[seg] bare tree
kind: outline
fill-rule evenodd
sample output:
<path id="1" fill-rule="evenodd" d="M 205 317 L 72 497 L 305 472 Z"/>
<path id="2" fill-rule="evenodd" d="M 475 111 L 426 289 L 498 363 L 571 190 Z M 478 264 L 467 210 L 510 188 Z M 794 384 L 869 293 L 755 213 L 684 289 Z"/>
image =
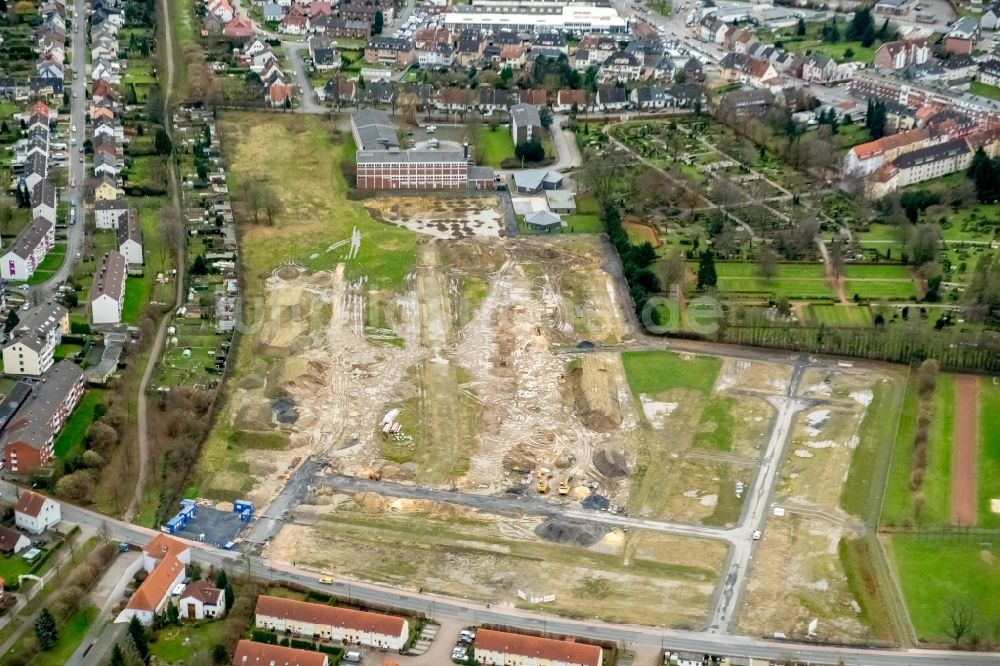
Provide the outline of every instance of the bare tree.
<path id="1" fill-rule="evenodd" d="M 947 615 L 947 621 L 944 631 L 947 636 L 953 639 L 955 646 L 958 647 L 964 637 L 972 630 L 975 623 L 975 612 L 971 603 L 966 599 L 960 600 L 952 600 L 948 608 Z"/>
<path id="2" fill-rule="evenodd" d="M 660 277 L 664 287 L 668 292 L 671 286 L 676 285 L 683 289 L 686 273 L 686 269 L 683 256 L 680 251 L 675 249 L 665 258 L 661 265 L 660 273 Z"/>
<path id="3" fill-rule="evenodd" d="M 273 226 L 277 217 L 284 211 L 283 204 L 280 197 L 271 186 L 262 187 L 263 208 L 269 226 Z"/>
<path id="4" fill-rule="evenodd" d="M 768 245 L 761 245 L 758 250 L 757 255 L 757 271 L 758 275 L 766 280 L 771 280 L 777 276 L 778 272 L 778 254 Z"/>

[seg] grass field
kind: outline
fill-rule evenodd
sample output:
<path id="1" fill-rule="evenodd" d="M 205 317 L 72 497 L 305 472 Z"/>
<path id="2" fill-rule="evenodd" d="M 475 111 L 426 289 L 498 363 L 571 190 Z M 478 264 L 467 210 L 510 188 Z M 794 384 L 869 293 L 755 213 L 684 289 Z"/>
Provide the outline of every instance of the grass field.
<path id="1" fill-rule="evenodd" d="M 82 453 L 84 449 L 84 441 L 87 430 L 94 420 L 96 407 L 103 402 L 103 394 L 94 388 L 85 392 L 74 411 L 64 425 L 54 443 L 54 452 L 57 457 L 62 458 Z"/>
<path id="2" fill-rule="evenodd" d="M 596 200 L 591 194 L 578 194 L 575 198 L 577 209 L 576 214 L 564 215 L 563 219 L 567 226 L 565 230 L 580 233 L 599 233 L 604 231 L 604 226 L 599 216 L 600 210 Z"/>
<path id="3" fill-rule="evenodd" d="M 882 519 L 885 524 L 898 525 L 917 522 L 924 525 L 945 524 L 950 521 L 951 496 L 951 466 L 955 394 L 953 376 L 941 373 L 938 377 L 933 397 L 934 412 L 929 431 L 928 462 L 919 501 L 909 486 L 912 469 L 913 446 L 918 410 L 918 403 L 913 381 L 907 390 L 900 422 L 899 435 L 896 442 L 886 490 Z M 918 522 L 915 516 L 918 503 L 921 508 Z"/>
<path id="4" fill-rule="evenodd" d="M 990 499 L 1000 499 L 1000 424 L 1000 387 L 994 377 L 992 381 L 985 379 L 980 382 L 980 419 L 978 465 L 978 518 L 980 526 L 996 528 L 1000 527 L 1000 514 L 991 512 Z"/>
<path id="5" fill-rule="evenodd" d="M 872 401 L 867 408 L 858 433 L 859 442 L 852 455 L 851 465 L 847 479 L 841 491 L 840 506 L 846 511 L 858 516 L 865 517 L 868 501 L 875 488 L 875 484 L 881 480 L 878 476 L 879 467 L 877 463 L 889 441 L 896 435 L 897 421 L 896 417 L 902 400 L 902 381 L 890 380 L 874 384 Z"/>
<path id="6" fill-rule="evenodd" d="M 224 623 L 220 621 L 213 622 L 203 622 L 198 625 L 186 624 L 165 627 L 156 633 L 156 642 L 150 644 L 150 652 L 163 662 L 179 664 L 184 662 L 194 654 L 208 654 L 215 644 L 221 642 Z"/>
<path id="7" fill-rule="evenodd" d="M 975 95 L 997 100 L 1000 100 L 1000 87 L 995 86 L 978 81 L 973 81 L 970 86 L 970 92 Z"/>
<path id="8" fill-rule="evenodd" d="M 842 305 L 825 305 L 811 304 L 808 311 L 815 324 L 820 324 L 832 327 L 869 327 L 873 325 L 873 319 L 871 311 L 868 306 Z"/>
<path id="9" fill-rule="evenodd" d="M 996 544 L 992 553 L 983 554 L 978 543 L 972 542 L 943 540 L 910 536 L 894 536 L 891 543 L 902 589 L 918 639 L 937 642 L 950 642 L 945 632 L 949 629 L 949 608 L 953 602 L 966 603 L 974 608 L 975 633 L 984 641 L 994 636 L 996 619 L 1000 617 L 1000 563 L 997 559 Z"/>
<path id="10" fill-rule="evenodd" d="M 89 628 L 97 616 L 99 610 L 91 604 L 72 614 L 58 626 L 58 640 L 52 650 L 45 652 L 40 652 L 32 661 L 33 666 L 62 666 L 70 662 L 70 658 L 79 646 Z"/>
<path id="11" fill-rule="evenodd" d="M 727 396 L 718 396 L 706 405 L 701 415 L 701 421 L 699 425 L 699 431 L 695 436 L 694 445 L 728 452 L 732 449 L 733 423 L 732 409 L 737 402 L 735 398 Z"/>
<path id="12" fill-rule="evenodd" d="M 229 169 L 229 185 L 237 212 L 245 210 L 241 205 L 242 183 L 250 179 L 260 179 L 274 189 L 284 208 L 272 226 L 243 224 L 243 259 L 249 295 L 260 295 L 261 278 L 285 261 L 295 260 L 313 270 L 331 269 L 345 259 L 342 251 L 326 251 L 331 244 L 349 238 L 356 227 L 362 238 L 359 256 L 347 263 L 346 274 L 352 278 L 367 275 L 372 288 L 397 288 L 414 263 L 417 234 L 404 229 L 379 223 L 372 219 L 362 204 L 347 199 L 347 185 L 340 170 L 341 159 L 350 153 L 349 144 L 333 134 L 333 125 L 321 118 L 292 115 L 223 114 L 218 120 Z"/>
<path id="13" fill-rule="evenodd" d="M 714 384 L 722 363 L 720 358 L 705 356 L 682 356 L 671 352 L 649 351 L 623 352 L 621 356 L 630 387 L 634 394 L 648 393 L 653 394 L 679 388 L 696 390 L 707 396 Z"/>
<path id="14" fill-rule="evenodd" d="M 902 265 L 882 264 L 855 264 L 847 264 L 844 268 L 844 276 L 849 280 L 855 279 L 868 280 L 912 280 L 912 274 L 910 268 Z"/>
<path id="15" fill-rule="evenodd" d="M 57 241 L 54 246 L 48 253 L 31 276 L 26 282 L 30 285 L 38 285 L 52 278 L 64 262 L 66 254 L 66 241 Z"/>
<path id="16" fill-rule="evenodd" d="M 878 300 L 907 300 L 917 295 L 915 284 L 909 280 L 887 280 L 871 279 L 867 280 L 847 279 L 844 285 L 844 291 L 847 298 L 851 299 L 856 295 L 863 299 Z"/>
<path id="17" fill-rule="evenodd" d="M 149 280 L 144 277 L 131 277 L 126 280 L 124 299 L 124 303 L 122 307 L 121 320 L 126 323 L 136 325 L 142 313 L 149 301 L 149 297 L 152 286 Z"/>
<path id="18" fill-rule="evenodd" d="M 500 168 L 504 160 L 515 157 L 515 146 L 509 130 L 504 126 L 499 126 L 495 129 L 485 128 L 480 132 L 484 161 L 484 165 L 496 168 Z"/>

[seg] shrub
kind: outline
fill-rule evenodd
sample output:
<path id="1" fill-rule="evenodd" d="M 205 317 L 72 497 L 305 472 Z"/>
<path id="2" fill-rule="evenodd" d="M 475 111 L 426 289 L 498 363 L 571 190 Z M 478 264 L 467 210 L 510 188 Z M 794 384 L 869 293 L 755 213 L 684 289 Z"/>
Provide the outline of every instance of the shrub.
<path id="1" fill-rule="evenodd" d="M 255 641 L 275 645 L 278 641 L 278 637 L 276 633 L 262 630 L 256 629 L 252 631 L 252 640 Z"/>

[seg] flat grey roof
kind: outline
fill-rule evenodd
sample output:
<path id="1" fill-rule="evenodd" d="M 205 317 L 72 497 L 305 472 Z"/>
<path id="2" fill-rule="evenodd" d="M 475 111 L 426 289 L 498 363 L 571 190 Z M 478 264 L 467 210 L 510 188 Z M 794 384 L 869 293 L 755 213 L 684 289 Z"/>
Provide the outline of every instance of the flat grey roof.
<path id="1" fill-rule="evenodd" d="M 462 151 L 436 150 L 365 150 L 357 153 L 356 158 L 357 164 L 370 163 L 381 163 L 385 162 L 396 163 L 467 163 L 467 159 Z"/>

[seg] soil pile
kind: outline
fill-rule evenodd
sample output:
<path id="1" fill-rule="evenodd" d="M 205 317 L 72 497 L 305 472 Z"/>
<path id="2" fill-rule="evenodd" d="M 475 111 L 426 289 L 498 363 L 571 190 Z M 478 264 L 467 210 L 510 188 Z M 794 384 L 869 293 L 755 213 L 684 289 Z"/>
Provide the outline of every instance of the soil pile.
<path id="1" fill-rule="evenodd" d="M 549 519 L 535 527 L 535 534 L 544 539 L 560 543 L 573 543 L 587 547 L 591 546 L 601 541 L 609 530 L 603 526 L 586 523 Z"/>
<path id="2" fill-rule="evenodd" d="M 616 449 L 605 448 L 597 451 L 593 454 L 592 460 L 596 468 L 603 474 L 609 478 L 617 478 L 626 476 L 628 473 L 628 462 L 624 452 Z"/>

